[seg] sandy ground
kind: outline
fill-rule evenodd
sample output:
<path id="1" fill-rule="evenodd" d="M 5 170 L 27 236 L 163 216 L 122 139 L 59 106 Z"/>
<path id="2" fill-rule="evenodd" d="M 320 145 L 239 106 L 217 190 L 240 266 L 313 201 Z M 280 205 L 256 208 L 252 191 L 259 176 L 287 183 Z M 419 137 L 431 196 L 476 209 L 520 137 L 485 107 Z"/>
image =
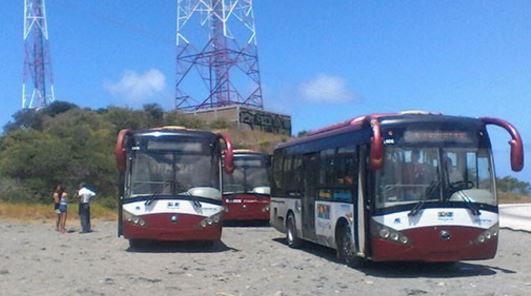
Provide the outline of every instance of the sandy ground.
<path id="1" fill-rule="evenodd" d="M 93 234 L 78 234 L 79 227 L 71 227 L 69 233 L 61 234 L 55 231 L 50 223 L 26 223 L 0 220 L 0 295 L 214 295 L 219 296 L 242 295 L 269 295 L 273 296 L 292 295 L 531 295 L 531 233 L 502 230 L 498 254 L 494 260 L 461 262 L 448 270 L 432 264 L 422 264 L 374 263 L 363 269 L 356 270 L 335 262 L 335 251 L 307 243 L 301 250 L 293 250 L 286 245 L 282 234 L 269 227 L 225 227 L 222 242 L 210 249 L 194 244 L 159 244 L 142 251 L 129 251 L 127 240 L 116 237 L 116 223 L 96 221 Z"/>

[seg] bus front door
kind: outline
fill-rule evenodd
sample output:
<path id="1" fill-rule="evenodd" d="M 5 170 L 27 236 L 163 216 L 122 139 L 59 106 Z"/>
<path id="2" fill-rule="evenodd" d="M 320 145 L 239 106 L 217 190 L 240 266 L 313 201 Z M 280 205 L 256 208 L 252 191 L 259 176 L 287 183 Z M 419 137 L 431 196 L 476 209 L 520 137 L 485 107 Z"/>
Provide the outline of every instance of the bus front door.
<path id="1" fill-rule="evenodd" d="M 315 225 L 315 201 L 317 192 L 316 187 L 318 182 L 319 166 L 319 161 L 318 154 L 314 153 L 305 155 L 304 156 L 304 178 L 305 182 L 304 187 L 304 196 L 302 200 L 302 229 L 303 237 L 310 240 L 316 240 Z"/>

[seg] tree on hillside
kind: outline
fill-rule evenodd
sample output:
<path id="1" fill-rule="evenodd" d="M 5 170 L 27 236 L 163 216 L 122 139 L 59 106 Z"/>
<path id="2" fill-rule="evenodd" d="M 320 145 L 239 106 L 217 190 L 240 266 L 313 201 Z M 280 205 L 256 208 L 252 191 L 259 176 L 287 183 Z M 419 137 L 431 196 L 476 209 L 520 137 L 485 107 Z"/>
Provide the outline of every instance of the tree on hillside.
<path id="1" fill-rule="evenodd" d="M 4 127 L 4 133 L 8 133 L 17 129 L 22 128 L 28 128 L 40 130 L 42 127 L 42 120 L 43 114 L 33 109 L 24 109 L 19 111 L 12 115 L 13 120 L 8 122 Z"/>
<path id="2" fill-rule="evenodd" d="M 72 103 L 63 101 L 55 101 L 42 110 L 43 113 L 48 116 L 54 117 L 59 114 L 64 113 L 72 109 L 76 109 L 80 108 L 76 105 Z"/>
<path id="3" fill-rule="evenodd" d="M 22 189 L 38 193 L 38 196 L 45 197 L 52 189 L 53 185 L 58 183 L 69 177 L 68 173 L 65 169 L 68 165 L 70 158 L 68 147 L 61 142 L 59 138 L 48 135 L 36 130 L 30 129 L 20 129 L 9 134 L 2 139 L 2 148 L 0 151 L 0 175 L 5 176 L 21 184 Z"/>
<path id="4" fill-rule="evenodd" d="M 34 109 L 24 109 L 17 112 L 13 115 L 13 121 L 9 121 L 4 127 L 4 132 L 7 133 L 11 131 L 15 130 L 19 128 L 30 128 L 40 130 L 44 121 L 45 117 L 54 117 L 59 114 L 69 111 L 69 110 L 78 108 L 78 106 L 74 104 L 68 102 L 60 101 L 55 101 L 46 107 L 38 110 Z"/>
<path id="5" fill-rule="evenodd" d="M 524 195 L 530 195 L 531 191 L 531 187 L 529 182 L 521 181 L 514 177 L 510 176 L 506 176 L 502 178 L 496 178 L 496 181 L 497 189 L 502 192 L 507 192 L 516 193 Z"/>
<path id="6" fill-rule="evenodd" d="M 146 119 L 147 127 L 157 127 L 162 125 L 163 124 L 164 112 L 161 106 L 155 103 L 151 103 L 153 104 L 147 104 L 143 105 L 143 109 L 145 114 L 147 118 Z"/>
<path id="7" fill-rule="evenodd" d="M 0 179 L 5 179 L 4 183 L 20 185 L 17 191 L 29 190 L 32 194 L 32 198 L 39 197 L 45 199 L 54 185 L 62 183 L 71 189 L 76 188 L 78 183 L 82 181 L 87 182 L 97 189 L 100 194 L 114 197 L 116 190 L 116 183 L 113 150 L 116 135 L 114 125 L 107 120 L 104 116 L 93 111 L 75 108 L 51 117 L 43 117 L 41 130 L 21 128 L 9 132 L 0 139 Z"/>
<path id="8" fill-rule="evenodd" d="M 117 134 L 119 130 L 128 128 L 132 129 L 136 129 L 145 128 L 147 124 L 144 118 L 144 112 L 142 111 L 119 107 L 112 106 L 106 109 L 100 110 L 97 112 L 107 121 L 112 124 L 114 128 L 113 133 Z"/>
<path id="9" fill-rule="evenodd" d="M 171 112 L 171 111 L 165 114 L 164 122 L 164 125 L 181 126 L 188 128 L 199 129 L 203 129 L 207 127 L 206 123 L 202 120 L 196 117 L 187 115 L 181 113 L 175 112 Z"/>

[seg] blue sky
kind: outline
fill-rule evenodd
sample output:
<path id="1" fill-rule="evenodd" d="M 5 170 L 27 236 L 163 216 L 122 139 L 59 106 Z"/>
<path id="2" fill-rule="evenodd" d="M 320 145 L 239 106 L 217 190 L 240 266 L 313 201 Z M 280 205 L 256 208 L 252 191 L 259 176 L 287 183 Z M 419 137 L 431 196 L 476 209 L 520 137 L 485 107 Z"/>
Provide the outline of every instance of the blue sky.
<path id="1" fill-rule="evenodd" d="M 531 11 L 531 1 L 313 1 L 290 1 L 255 0 L 255 15 L 264 101 L 267 109 L 291 114 L 294 132 L 314 129 L 362 114 L 417 109 L 474 117 L 485 116 L 499 117 L 508 120 L 518 128 L 526 144 L 531 145 Z M 104 0 L 47 0 L 49 34 L 56 94 L 58 99 L 93 108 L 111 105 L 137 107 L 154 101 L 169 110 L 174 106 L 175 62 L 175 21 L 176 1 Z M 20 107 L 23 54 L 23 1 L 0 1 L 0 66 L 0 88 L 2 92 L 0 124 L 4 125 Z M 491 128 L 498 175 L 510 174 L 531 182 L 531 169 L 526 168 L 520 173 L 509 172 L 508 137 L 503 130 Z M 526 163 L 531 164 L 531 146 L 526 147 Z"/>

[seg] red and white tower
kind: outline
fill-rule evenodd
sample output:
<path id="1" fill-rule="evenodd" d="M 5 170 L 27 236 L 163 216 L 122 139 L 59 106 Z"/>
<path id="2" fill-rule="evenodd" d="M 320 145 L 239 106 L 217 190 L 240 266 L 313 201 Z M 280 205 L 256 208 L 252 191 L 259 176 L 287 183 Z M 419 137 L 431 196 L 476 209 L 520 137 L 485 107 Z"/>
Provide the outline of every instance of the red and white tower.
<path id="1" fill-rule="evenodd" d="M 240 105 L 262 109 L 263 105 L 256 41 L 256 34 L 252 0 L 177 0 L 177 32 L 176 36 L 177 54 L 176 109 L 180 111 L 189 112 L 204 109 L 235 105 Z"/>
<path id="2" fill-rule="evenodd" d="M 48 45 L 48 33 L 45 0 L 24 0 L 24 41 L 25 53 L 23 77 L 22 92 L 22 109 L 38 109 L 46 106 L 55 100 L 53 81 L 51 67 L 51 63 Z"/>

